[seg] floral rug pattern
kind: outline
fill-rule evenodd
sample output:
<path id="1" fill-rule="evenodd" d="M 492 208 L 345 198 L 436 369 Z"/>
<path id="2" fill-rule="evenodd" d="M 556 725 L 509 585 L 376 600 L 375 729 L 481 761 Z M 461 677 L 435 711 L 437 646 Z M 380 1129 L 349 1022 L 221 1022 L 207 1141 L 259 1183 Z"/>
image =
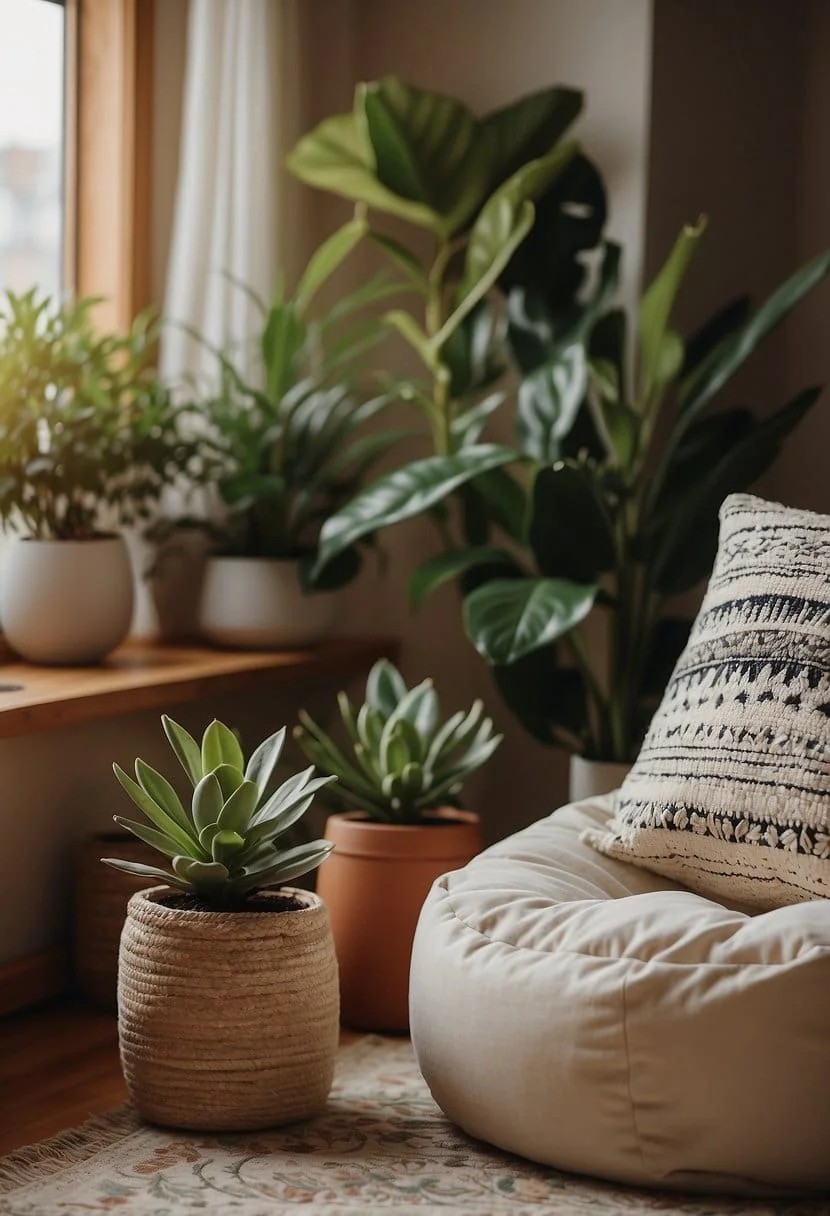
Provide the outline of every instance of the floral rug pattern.
<path id="1" fill-rule="evenodd" d="M 424 1216 L 621 1216 L 644 1213 L 684 1216 L 808 1216 L 830 1213 L 830 1204 L 699 1197 L 626 1189 L 541 1167 L 478 1144 L 452 1126 L 435 1106 L 418 1071 L 408 1041 L 370 1037 L 342 1051 L 334 1090 L 325 1113 L 308 1123 L 272 1132 L 213 1136 L 167 1132 L 142 1124 L 126 1109 L 0 1161 L 0 1212 L 5 1216 L 86 1216 L 97 1212 L 128 1216 L 253 1216 L 371 1216 L 396 1210 Z"/>

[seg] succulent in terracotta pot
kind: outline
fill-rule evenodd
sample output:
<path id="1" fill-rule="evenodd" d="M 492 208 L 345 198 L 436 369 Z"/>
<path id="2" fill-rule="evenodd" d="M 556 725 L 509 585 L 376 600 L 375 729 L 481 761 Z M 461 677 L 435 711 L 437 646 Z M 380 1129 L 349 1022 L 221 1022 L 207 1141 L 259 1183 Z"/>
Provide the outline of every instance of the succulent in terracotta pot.
<path id="1" fill-rule="evenodd" d="M 410 952 L 420 909 L 434 879 L 467 863 L 482 847 L 478 816 L 458 806 L 464 781 L 492 755 L 501 740 L 479 701 L 443 721 L 437 694 L 429 678 L 411 689 L 391 662 L 382 659 L 369 672 L 364 705 L 356 710 L 345 693 L 339 693 L 339 709 L 348 744 L 342 748 L 303 711 L 294 735 L 310 760 L 339 777 L 332 794 L 344 810 L 329 817 L 324 835 L 338 850 L 319 876 L 318 891 L 329 907 L 339 962 L 343 1018 L 347 1024 L 363 1028 L 402 1030 L 408 1028 L 408 983 Z"/>
<path id="2" fill-rule="evenodd" d="M 334 779 L 308 768 L 271 789 L 286 733 L 284 728 L 264 740 L 247 760 L 233 731 L 214 720 L 199 743 L 182 727 L 165 716 L 163 727 L 193 789 L 187 804 L 166 778 L 141 760 L 135 762 L 135 779 L 115 765 L 118 780 L 149 823 L 115 816 L 117 823 L 170 859 L 170 870 L 111 857 L 102 860 L 118 869 L 163 883 L 131 896 L 120 945 L 118 999 L 121 1058 L 128 1089 L 138 1112 L 153 1123 L 198 1129 L 239 1130 L 272 1126 L 310 1116 L 324 1105 L 331 1083 L 339 1028 L 337 970 L 327 910 L 316 894 L 282 885 L 320 865 L 334 845 L 322 840 L 283 850 L 279 838 L 307 812 L 317 792 Z"/>

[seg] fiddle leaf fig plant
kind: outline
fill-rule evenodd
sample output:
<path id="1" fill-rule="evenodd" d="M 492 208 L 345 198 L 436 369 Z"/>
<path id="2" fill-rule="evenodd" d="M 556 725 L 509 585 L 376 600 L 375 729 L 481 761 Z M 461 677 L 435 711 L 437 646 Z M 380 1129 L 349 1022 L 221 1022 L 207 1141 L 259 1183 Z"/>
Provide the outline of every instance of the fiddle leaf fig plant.
<path id="1" fill-rule="evenodd" d="M 505 485 L 497 470 L 513 457 L 508 448 L 478 443 L 483 426 L 504 401 L 504 393 L 488 391 L 505 369 L 498 352 L 499 321 L 487 300 L 534 225 L 537 203 L 579 158 L 577 146 L 561 139 L 582 108 L 580 92 L 555 86 L 479 118 L 456 99 L 415 88 L 393 76 L 357 88 L 353 112 L 328 119 L 300 140 L 286 163 L 301 180 L 349 199 L 370 225 L 368 235 L 404 276 L 401 281 L 419 298 L 417 311 L 391 310 L 384 322 L 416 352 L 423 374 L 392 382 L 388 388 L 422 413 L 435 454 L 411 463 L 366 489 L 323 524 L 316 570 L 318 574 L 349 545 L 379 529 L 428 511 L 446 528 L 444 501 L 487 473 L 494 492 Z M 393 216 L 421 232 L 410 244 L 376 226 L 376 214 Z M 430 253 L 422 254 L 424 230 L 432 240 Z"/>
<path id="2" fill-rule="evenodd" d="M 316 794 L 337 778 L 328 775 L 315 778 L 313 766 L 293 776 L 272 790 L 274 772 L 285 742 L 285 727 L 265 739 L 246 761 L 235 733 L 216 720 L 206 728 L 200 744 L 181 726 L 165 715 L 162 720 L 164 731 L 193 788 L 189 804 L 184 803 L 168 779 L 138 758 L 135 763 L 135 779 L 116 764 L 113 769 L 121 786 L 143 814 L 145 822 L 114 815 L 115 822 L 171 860 L 169 870 L 125 860 L 102 858 L 106 865 L 190 892 L 209 909 L 226 911 L 240 908 L 258 892 L 279 886 L 318 867 L 334 846 L 321 840 L 284 850 L 278 840 L 308 811 Z"/>
<path id="3" fill-rule="evenodd" d="M 181 412 L 149 363 L 159 330 L 149 313 L 140 315 L 126 334 L 100 333 L 93 324 L 95 297 L 60 304 L 32 289 L 23 295 L 7 292 L 0 306 L 0 524 L 39 540 L 87 540 L 119 525 L 128 525 L 148 519 L 164 488 L 179 477 L 192 476 L 200 467 L 198 450 L 183 436 Z"/>
<path id="4" fill-rule="evenodd" d="M 386 659 L 373 666 L 367 681 L 365 703 L 357 710 L 343 691 L 337 700 L 348 743 L 343 749 L 303 710 L 300 714 L 301 725 L 295 728 L 295 737 L 310 761 L 336 774 L 338 781 L 334 798 L 346 807 L 364 810 L 373 822 L 418 825 L 430 812 L 458 798 L 465 780 L 490 758 L 501 741 L 490 718 L 485 717 L 482 702 L 477 700 L 468 711 L 460 711 L 442 721 L 438 697 L 429 678 L 409 689 L 399 671 Z"/>

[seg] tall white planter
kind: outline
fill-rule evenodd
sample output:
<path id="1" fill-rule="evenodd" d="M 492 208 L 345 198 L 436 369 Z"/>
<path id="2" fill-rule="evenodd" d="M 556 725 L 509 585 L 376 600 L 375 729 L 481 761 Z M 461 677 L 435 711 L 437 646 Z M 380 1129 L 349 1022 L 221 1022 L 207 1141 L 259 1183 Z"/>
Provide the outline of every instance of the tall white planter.
<path id="1" fill-rule="evenodd" d="M 336 593 L 304 594 L 299 581 L 297 562 L 262 558 L 214 557 L 208 560 L 203 588 L 200 615 L 200 628 L 205 637 L 219 645 L 243 648 L 290 648 L 312 644 L 333 631 L 339 599 Z"/>
<path id="2" fill-rule="evenodd" d="M 100 660 L 126 638 L 132 617 L 134 593 L 132 572 L 125 543 L 119 535 L 80 541 L 58 540 L 14 539 L 7 549 L 0 592 L 0 616 L 9 645 L 25 659 L 36 663 L 62 665 L 84 664 Z"/>
<path id="3" fill-rule="evenodd" d="M 619 788 L 630 770 L 630 764 L 589 760 L 579 756 L 572 756 L 570 762 L 570 801 L 575 802 L 609 793 Z"/>

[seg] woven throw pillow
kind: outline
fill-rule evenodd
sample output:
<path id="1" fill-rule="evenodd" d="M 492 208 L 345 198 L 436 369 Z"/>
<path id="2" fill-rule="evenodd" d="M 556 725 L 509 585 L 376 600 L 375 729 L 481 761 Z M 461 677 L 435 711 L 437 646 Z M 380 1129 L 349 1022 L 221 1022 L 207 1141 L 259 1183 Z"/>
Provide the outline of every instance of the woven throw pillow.
<path id="1" fill-rule="evenodd" d="M 700 893 L 754 908 L 767 908 L 830 896 L 830 517 L 780 506 L 748 495 L 732 495 L 721 508 L 719 549 L 708 590 L 686 647 L 677 664 L 633 768 L 619 792 L 609 833 L 588 832 L 585 839 L 605 854 L 665 875 Z"/>

